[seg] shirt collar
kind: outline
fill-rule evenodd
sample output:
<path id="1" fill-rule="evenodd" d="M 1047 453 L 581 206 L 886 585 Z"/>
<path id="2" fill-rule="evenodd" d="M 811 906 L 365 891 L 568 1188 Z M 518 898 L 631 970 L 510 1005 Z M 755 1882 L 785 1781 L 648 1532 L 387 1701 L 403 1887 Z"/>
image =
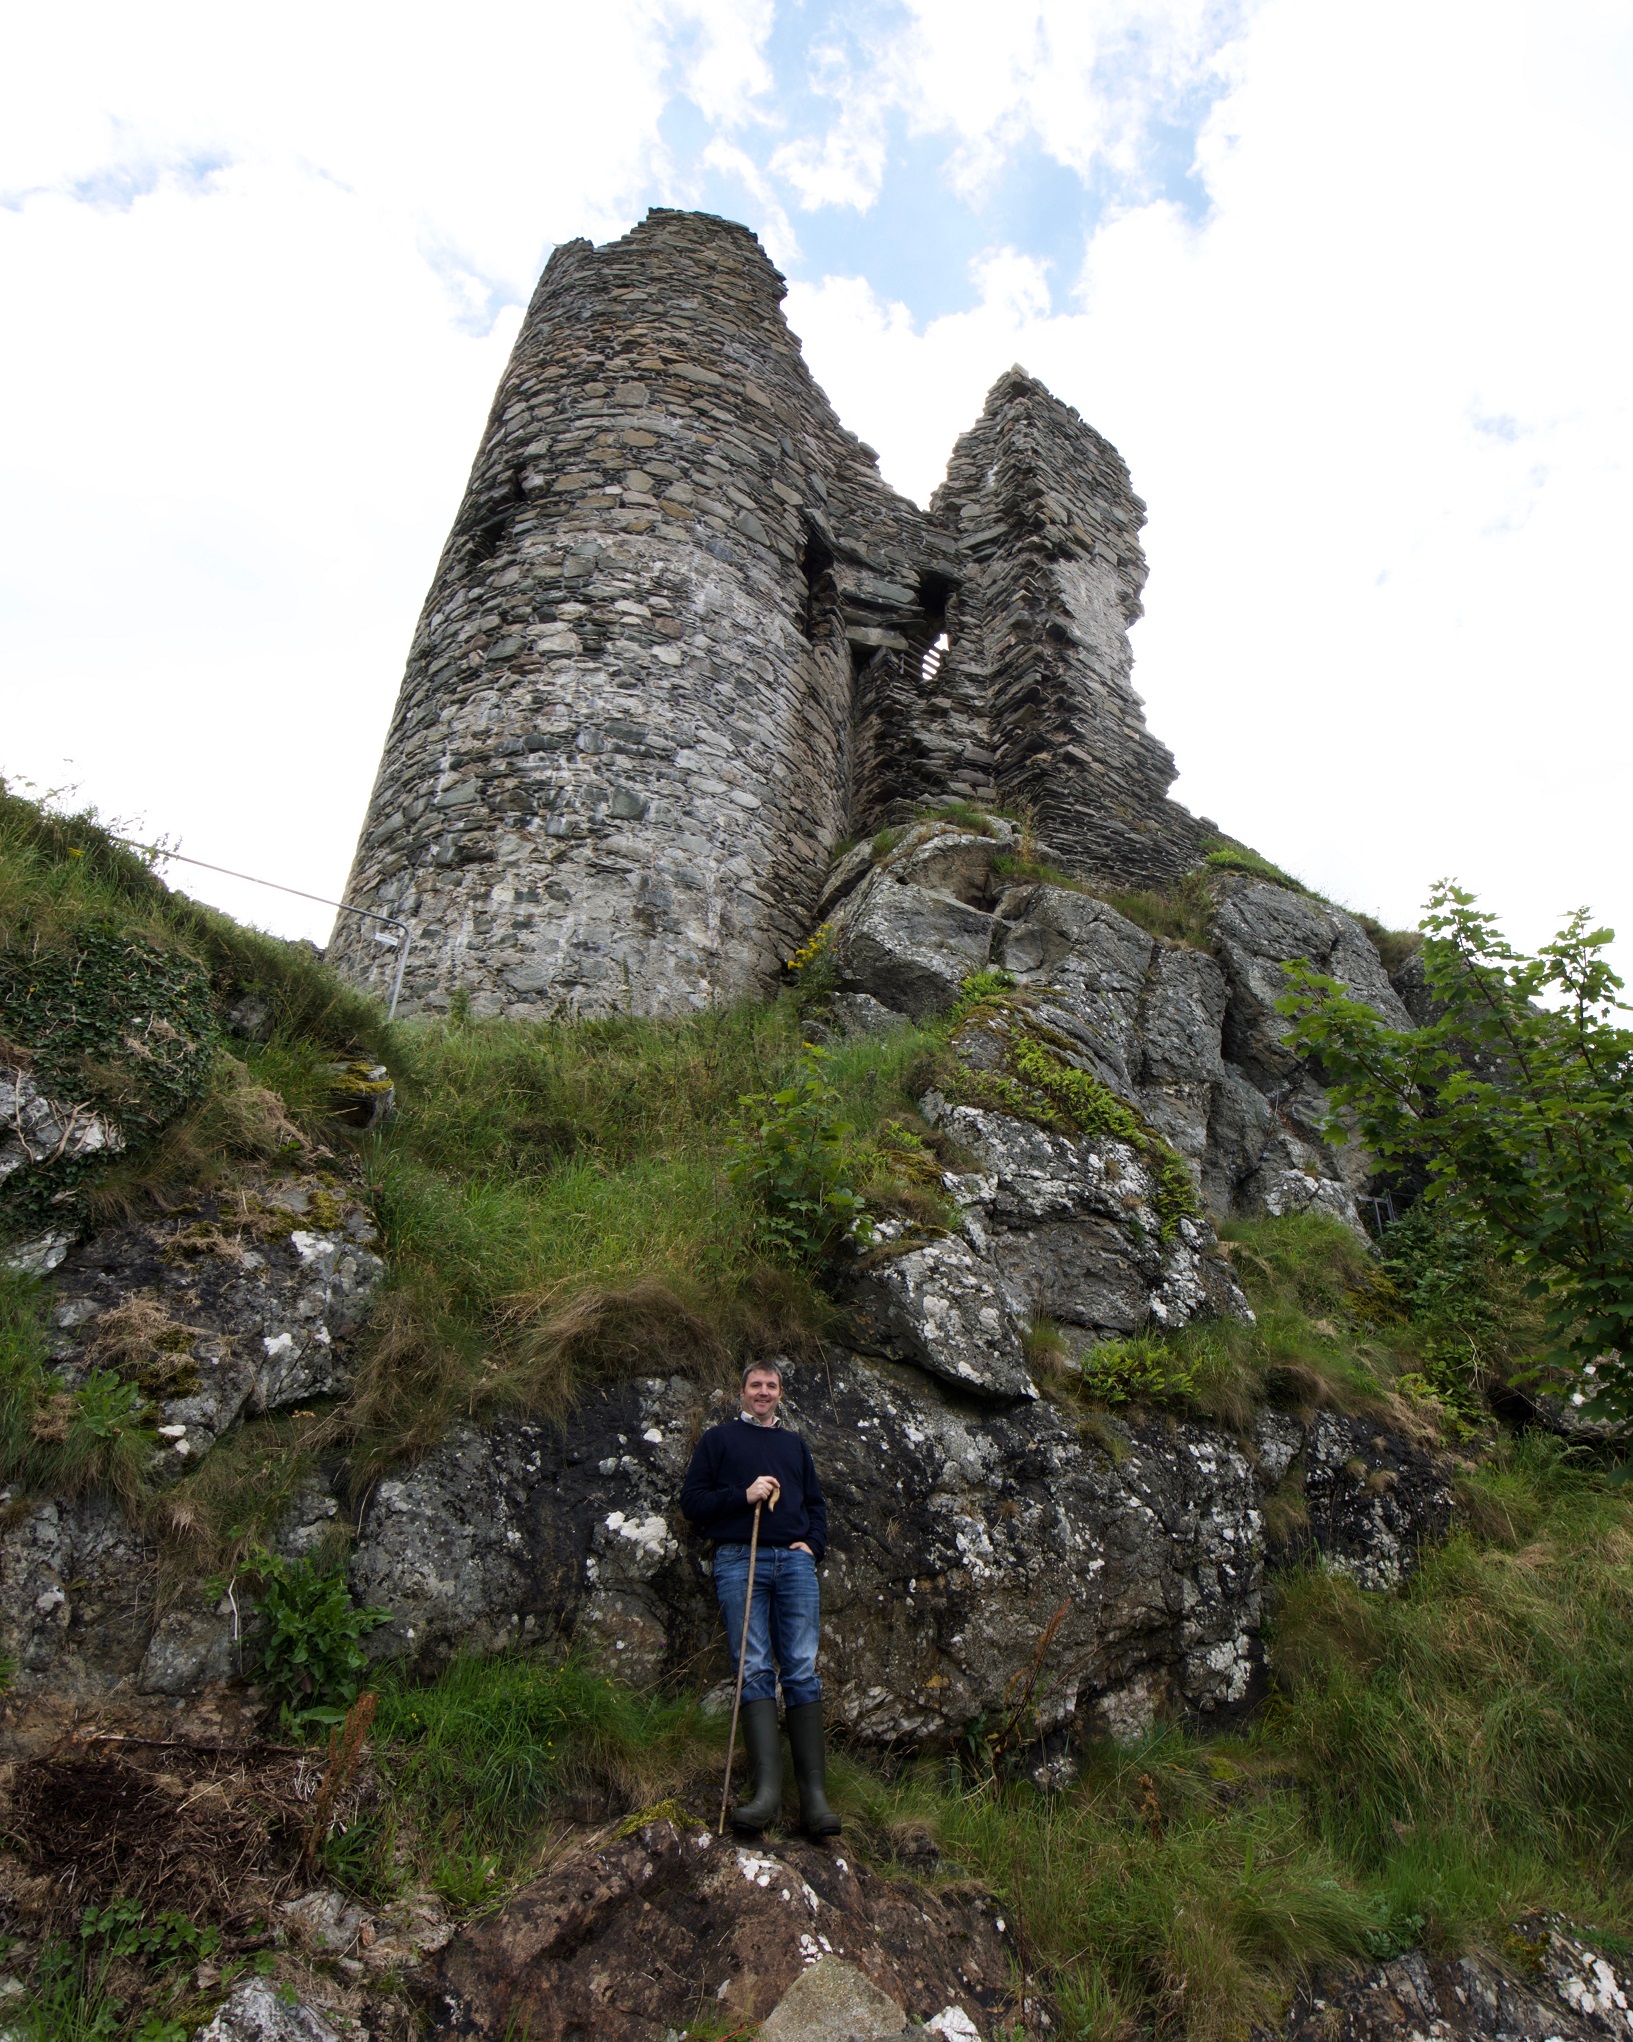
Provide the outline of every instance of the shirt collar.
<path id="1" fill-rule="evenodd" d="M 764 1424 L 746 1409 L 740 1409 L 739 1416 L 740 1421 L 754 1426 L 758 1429 L 776 1429 L 782 1426 L 781 1412 L 774 1409 L 769 1423 Z"/>

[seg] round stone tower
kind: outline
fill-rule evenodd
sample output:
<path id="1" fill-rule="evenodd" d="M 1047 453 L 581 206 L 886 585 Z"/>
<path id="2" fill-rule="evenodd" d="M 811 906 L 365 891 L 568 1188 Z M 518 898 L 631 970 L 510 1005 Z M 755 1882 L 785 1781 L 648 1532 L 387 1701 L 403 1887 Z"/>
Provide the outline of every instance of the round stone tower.
<path id="1" fill-rule="evenodd" d="M 657 210 L 622 240 L 599 249 L 579 240 L 556 249 L 530 304 L 415 637 L 346 896 L 412 926 L 404 1008 L 439 1011 L 461 990 L 475 1013 L 680 1012 L 765 987 L 804 934 L 825 859 L 847 823 L 853 672 L 845 633 L 813 625 L 812 583 L 826 564 L 818 529 L 832 500 L 871 499 L 871 525 L 919 524 L 923 515 L 881 485 L 872 453 L 841 428 L 779 312 L 784 283 L 748 229 L 708 216 Z M 393 962 L 353 917 L 340 916 L 330 954 L 349 975 L 383 989 Z"/>

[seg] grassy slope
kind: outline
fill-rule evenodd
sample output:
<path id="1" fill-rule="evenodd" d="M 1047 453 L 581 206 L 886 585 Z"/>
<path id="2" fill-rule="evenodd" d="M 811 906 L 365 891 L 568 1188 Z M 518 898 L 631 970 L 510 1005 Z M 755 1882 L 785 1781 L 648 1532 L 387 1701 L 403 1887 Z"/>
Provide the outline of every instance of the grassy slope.
<path id="1" fill-rule="evenodd" d="M 1225 1229 L 1259 1322 L 1098 1350 L 1086 1374 L 1061 1366 L 1049 1389 L 1114 1445 L 1116 1412 L 1142 1402 L 1241 1423 L 1261 1401 L 1367 1409 L 1484 1448 L 1464 1479 L 1469 1528 L 1429 1561 L 1402 1596 L 1365 1596 L 1321 1573 L 1283 1576 L 1274 1599 L 1275 1695 L 1250 1735 L 1204 1742 L 1167 1732 L 1134 1750 L 1091 1749 L 1077 1785 L 1045 1795 L 972 1749 L 893 1779 L 843 1761 L 836 1770 L 855 1845 L 883 1862 L 931 1835 L 949 1875 L 975 1873 L 1002 1893 L 1030 1963 L 1071 2012 L 1066 2032 L 1109 2037 L 1149 2026 L 1204 2037 L 1237 2033 L 1310 1963 L 1409 1943 L 1498 1946 L 1519 1910 L 1559 1908 L 1609 1938 L 1633 1930 L 1633 1871 L 1621 1813 L 1633 1765 L 1624 1699 L 1633 1680 L 1633 1503 L 1543 1441 L 1501 1441 L 1479 1420 L 1478 1373 L 1500 1371 L 1529 1338 L 1522 1306 L 1477 1246 L 1403 1237 L 1386 1272 L 1341 1230 L 1307 1219 Z M 138 1208 L 164 1188 L 276 1165 L 321 1135 L 372 1188 L 394 1272 L 356 1399 L 327 1419 L 329 1447 L 364 1467 L 431 1436 L 449 1410 L 501 1400 L 555 1409 L 587 1372 L 639 1363 L 714 1370 L 732 1353 L 819 1335 L 832 1308 L 809 1276 L 766 1253 L 749 1203 L 725 1172 L 740 1096 L 783 1083 L 801 1054 L 798 1001 L 665 1024 L 384 1026 L 311 958 L 172 896 L 86 823 L 45 820 L 8 797 L 0 806 L 0 964 L 12 986 L 69 986 L 99 931 L 138 951 L 129 998 L 196 977 L 217 1012 L 250 991 L 270 1009 L 272 1039 L 258 1047 L 211 1032 L 178 1113 L 142 1132 L 143 1099 L 100 1095 L 132 1115 L 132 1152 L 78 1189 L 90 1216 Z M 489 1899 L 539 1861 L 576 1793 L 606 1789 L 617 1806 L 708 1802 L 722 1734 L 682 1699 L 634 1695 L 579 1669 L 511 1659 L 453 1668 L 431 1689 L 387 1683 L 377 1726 L 385 1799 L 330 1850 L 331 1870 L 368 1892 L 429 1876 L 462 1908 Z M 829 1066 L 853 1127 L 846 1152 L 876 1202 L 931 1213 L 933 1160 L 910 1102 L 941 1044 L 906 1031 L 845 1048 Z M 198 1568 L 215 1564 L 274 1510 L 311 1450 L 285 1421 L 246 1424 L 164 1499 L 167 1535 Z M 12 1281 L 0 1301 L 7 1470 L 34 1480 L 123 1483 L 140 1511 L 139 1458 L 92 1434 L 41 1460 L 38 1286 Z M 334 1058 L 359 1051 L 391 1063 L 403 1104 L 393 1129 L 353 1145 L 326 1119 Z M 59 1037 L 35 1057 L 95 1089 L 100 1071 L 69 996 Z M 1043 1328 L 1039 1360 L 1077 1360 Z"/>

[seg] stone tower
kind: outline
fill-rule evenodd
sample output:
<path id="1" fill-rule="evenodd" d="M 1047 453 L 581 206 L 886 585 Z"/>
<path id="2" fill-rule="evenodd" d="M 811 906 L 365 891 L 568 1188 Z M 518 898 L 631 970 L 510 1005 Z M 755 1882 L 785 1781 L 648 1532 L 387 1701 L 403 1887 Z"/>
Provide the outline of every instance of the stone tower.
<path id="1" fill-rule="evenodd" d="M 1117 451 L 1019 369 L 1000 378 L 927 514 L 882 483 L 875 454 L 841 426 L 780 313 L 783 282 L 748 229 L 712 216 L 657 209 L 619 242 L 559 246 L 531 300 L 416 633 L 345 897 L 412 925 L 404 1009 L 441 1011 L 461 988 L 475 1013 L 680 1012 L 765 989 L 804 935 L 834 844 L 939 796 L 1029 806 L 1057 863 L 1124 884 L 1159 884 L 1195 861 L 1199 826 L 1166 797 L 1173 759 L 1147 731 L 1129 677 L 1128 624 L 1140 613 L 1142 508 Z M 390 958 L 342 916 L 329 954 L 352 978 L 384 987 Z"/>

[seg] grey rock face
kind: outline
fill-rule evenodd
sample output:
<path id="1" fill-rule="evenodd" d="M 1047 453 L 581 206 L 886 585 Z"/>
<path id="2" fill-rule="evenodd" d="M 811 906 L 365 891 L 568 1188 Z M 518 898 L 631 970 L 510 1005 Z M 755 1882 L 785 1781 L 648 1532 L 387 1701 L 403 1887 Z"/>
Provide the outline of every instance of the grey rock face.
<path id="1" fill-rule="evenodd" d="M 1320 1211 L 1360 1230 L 1356 1198 L 1366 1187 L 1372 1163 L 1357 1143 L 1329 1139 L 1330 1103 L 1318 1077 L 1287 1046 L 1289 1024 L 1275 1009 L 1286 990 L 1284 962 L 1301 957 L 1342 982 L 1395 1026 L 1411 1025 L 1374 949 L 1351 916 L 1273 885 L 1228 880 L 1218 908 L 1216 954 L 1159 941 L 1100 899 L 1055 884 L 1006 884 L 992 867 L 1005 842 L 923 824 L 861 873 L 856 852 L 829 921 L 841 986 L 839 1018 L 845 1028 L 877 1025 L 892 1012 L 924 1019 L 955 1004 L 964 980 L 990 963 L 1001 966 L 1035 996 L 1035 1018 L 1070 1061 L 1105 1084 L 1187 1163 L 1208 1210 L 1218 1216 Z M 960 1041 L 970 1061 L 991 1063 L 978 1042 Z"/>
<path id="2" fill-rule="evenodd" d="M 95 1694 L 141 1663 L 150 1631 L 152 1556 L 142 1540 L 127 1526 L 117 1506 L 104 1498 L 48 1499 L 27 1508 L 0 1528 L 0 1646 L 17 1665 L 16 1688 L 23 1693 L 47 1687 L 59 1695 Z"/>
<path id="3" fill-rule="evenodd" d="M 149 1397 L 156 1477 L 179 1476 L 245 1416 L 343 1390 L 351 1381 L 350 1349 L 384 1265 L 370 1247 L 373 1225 L 362 1205 L 314 1179 L 270 1179 L 227 1207 L 106 1230 L 66 1252 L 55 1284 L 50 1369 L 58 1383 L 73 1390 L 95 1370 L 115 1370 Z M 18 1696 L 186 1695 L 244 1672 L 244 1639 L 255 1610 L 242 1589 L 218 1602 L 199 1594 L 157 1608 L 158 1555 L 109 1499 L 29 1496 L 6 1491 L 7 1517 L 0 1525 L 0 1649 L 16 1660 Z M 335 1497 L 315 1477 L 294 1497 L 269 1542 L 290 1557 L 312 1548 L 339 1512 Z"/>
<path id="4" fill-rule="evenodd" d="M 1322 1412 L 1311 1424 L 1305 1442 L 1305 1488 L 1312 1534 L 1329 1567 L 1348 1574 L 1363 1588 L 1382 1590 L 1397 1588 L 1415 1564 L 1418 1545 L 1444 1536 L 1454 1518 L 1455 1500 L 1446 1472 L 1366 1420 Z"/>
<path id="5" fill-rule="evenodd" d="M 927 1116 L 978 1162 L 977 1171 L 946 1181 L 961 1208 L 958 1233 L 900 1251 L 901 1227 L 891 1222 L 852 1291 L 860 1326 L 876 1347 L 981 1395 L 1036 1395 L 1024 1358 L 1025 1335 L 1043 1319 L 1099 1337 L 1130 1334 L 1151 1325 L 1172 1330 L 1209 1311 L 1252 1316 L 1225 1261 L 1210 1253 L 1211 1231 L 1186 1219 L 1165 1245 L 1150 1171 L 1139 1153 L 1119 1140 L 1064 1137 L 1007 1115 L 957 1105 L 931 1094 L 922 1104 Z"/>
<path id="6" fill-rule="evenodd" d="M 898 1222 L 882 1223 L 868 1269 L 851 1287 L 851 1300 L 860 1334 L 882 1353 L 913 1361 L 930 1373 L 976 1393 L 1004 1398 L 1038 1395 L 1025 1361 L 1023 1343 L 1029 1315 L 1017 1316 L 1010 1303 L 1006 1273 L 987 1251 L 980 1229 L 979 1207 L 972 1202 L 964 1211 L 964 1232 L 898 1251 L 905 1231 Z"/>
<path id="7" fill-rule="evenodd" d="M 60 1379 L 73 1388 L 94 1368 L 144 1356 L 143 1326 L 153 1361 L 163 1358 L 163 1377 L 153 1391 L 161 1450 L 177 1473 L 244 1413 L 289 1408 L 311 1398 L 341 1393 L 351 1384 L 350 1346 L 385 1267 L 369 1245 L 373 1223 L 360 1205 L 288 1179 L 269 1188 L 247 1219 L 206 1206 L 201 1216 L 108 1229 L 73 1249 L 57 1276 L 52 1360 Z M 135 1303 L 145 1316 L 123 1336 Z M 325 1224 L 299 1225 L 315 1210 Z"/>
<path id="8" fill-rule="evenodd" d="M 1253 1690 L 1264 1561 L 1258 1499 L 1266 1480 L 1237 1444 L 1203 1424 L 1156 1425 L 1126 1435 L 1126 1456 L 1116 1463 L 1046 1400 L 975 1398 L 909 1367 L 834 1352 L 790 1384 L 791 1420 L 811 1443 L 829 1502 L 832 1538 L 824 1573 L 824 1676 L 831 1712 L 862 1739 L 887 1745 L 949 1739 L 978 1714 L 1002 1708 L 1006 1684 L 1063 1603 L 1041 1708 L 1046 1722 L 1134 1734 L 1164 1709 L 1209 1716 L 1242 1704 Z M 685 1669 L 729 1701 L 729 1676 L 703 1548 L 678 1514 L 678 1491 L 696 1429 L 718 1414 L 688 1382 L 656 1379 L 597 1392 L 560 1430 L 511 1422 L 459 1427 L 436 1451 L 371 1497 L 351 1567 L 354 1593 L 398 1612 L 372 1649 L 434 1660 L 469 1646 L 575 1635 L 628 1678 L 645 1683 Z M 1392 1550 L 1410 1567 L 1417 1535 L 1410 1513 L 1434 1483 L 1427 1474 L 1393 1490 Z M 1393 1441 L 1391 1466 L 1418 1465 L 1410 1448 Z"/>
<path id="9" fill-rule="evenodd" d="M 1340 911 L 1276 885 L 1249 881 L 1231 886 L 1218 908 L 1214 923 L 1217 954 L 1229 980 L 1231 995 L 1224 1026 L 1225 1053 L 1265 1090 L 1284 1082 L 1298 1070 L 1298 1058 L 1286 1047 L 1290 1023 L 1275 1010 L 1288 989 L 1283 965 L 1299 959 L 1340 982 L 1354 997 L 1368 1003 L 1389 1026 L 1410 1028 L 1412 1019 L 1390 983 L 1379 956 L 1357 924 Z"/>
<path id="10" fill-rule="evenodd" d="M 1404 2042 L 1419 2035 L 1440 2042 L 1596 2042 L 1611 2036 L 1623 2042 L 1633 2029 L 1633 1979 L 1561 1924 L 1530 1923 L 1519 1926 L 1516 1939 L 1531 1945 L 1534 1966 L 1522 1980 L 1478 1954 L 1445 1961 L 1415 1950 L 1372 1969 L 1301 1992 L 1281 2033 L 1288 2042 Z"/>
<path id="11" fill-rule="evenodd" d="M 49 1230 L 44 1233 L 11 1245 L 0 1259 L 9 1270 L 21 1275 L 40 1278 L 54 1272 L 65 1259 L 73 1240 L 71 1232 L 60 1230 Z"/>
<path id="12" fill-rule="evenodd" d="M 28 1070 L 15 1066 L 0 1066 L 0 1181 L 22 1168 L 48 1168 L 59 1161 L 123 1150 L 125 1138 L 115 1125 L 85 1108 L 53 1100 L 39 1090 Z"/>
<path id="13" fill-rule="evenodd" d="M 995 925 L 991 915 L 954 897 L 878 873 L 849 899 L 834 954 L 844 990 L 871 995 L 885 1006 L 922 1021 L 953 1006 L 963 981 L 989 964 Z"/>
<path id="14" fill-rule="evenodd" d="M 254 1600 L 241 1584 L 217 1598 L 200 1589 L 158 1606 L 158 1554 L 109 1499 L 99 1497 L 31 1499 L 2 1491 L 0 1506 L 8 1506 L 0 1531 L 0 1648 L 17 1666 L 11 1696 L 26 1703 L 33 1696 L 89 1701 L 107 1695 L 188 1697 L 215 1682 L 236 1679 L 253 1667 Z M 339 1509 L 335 1498 L 315 1479 L 297 1495 L 267 1543 L 290 1559 L 308 1549 Z"/>

